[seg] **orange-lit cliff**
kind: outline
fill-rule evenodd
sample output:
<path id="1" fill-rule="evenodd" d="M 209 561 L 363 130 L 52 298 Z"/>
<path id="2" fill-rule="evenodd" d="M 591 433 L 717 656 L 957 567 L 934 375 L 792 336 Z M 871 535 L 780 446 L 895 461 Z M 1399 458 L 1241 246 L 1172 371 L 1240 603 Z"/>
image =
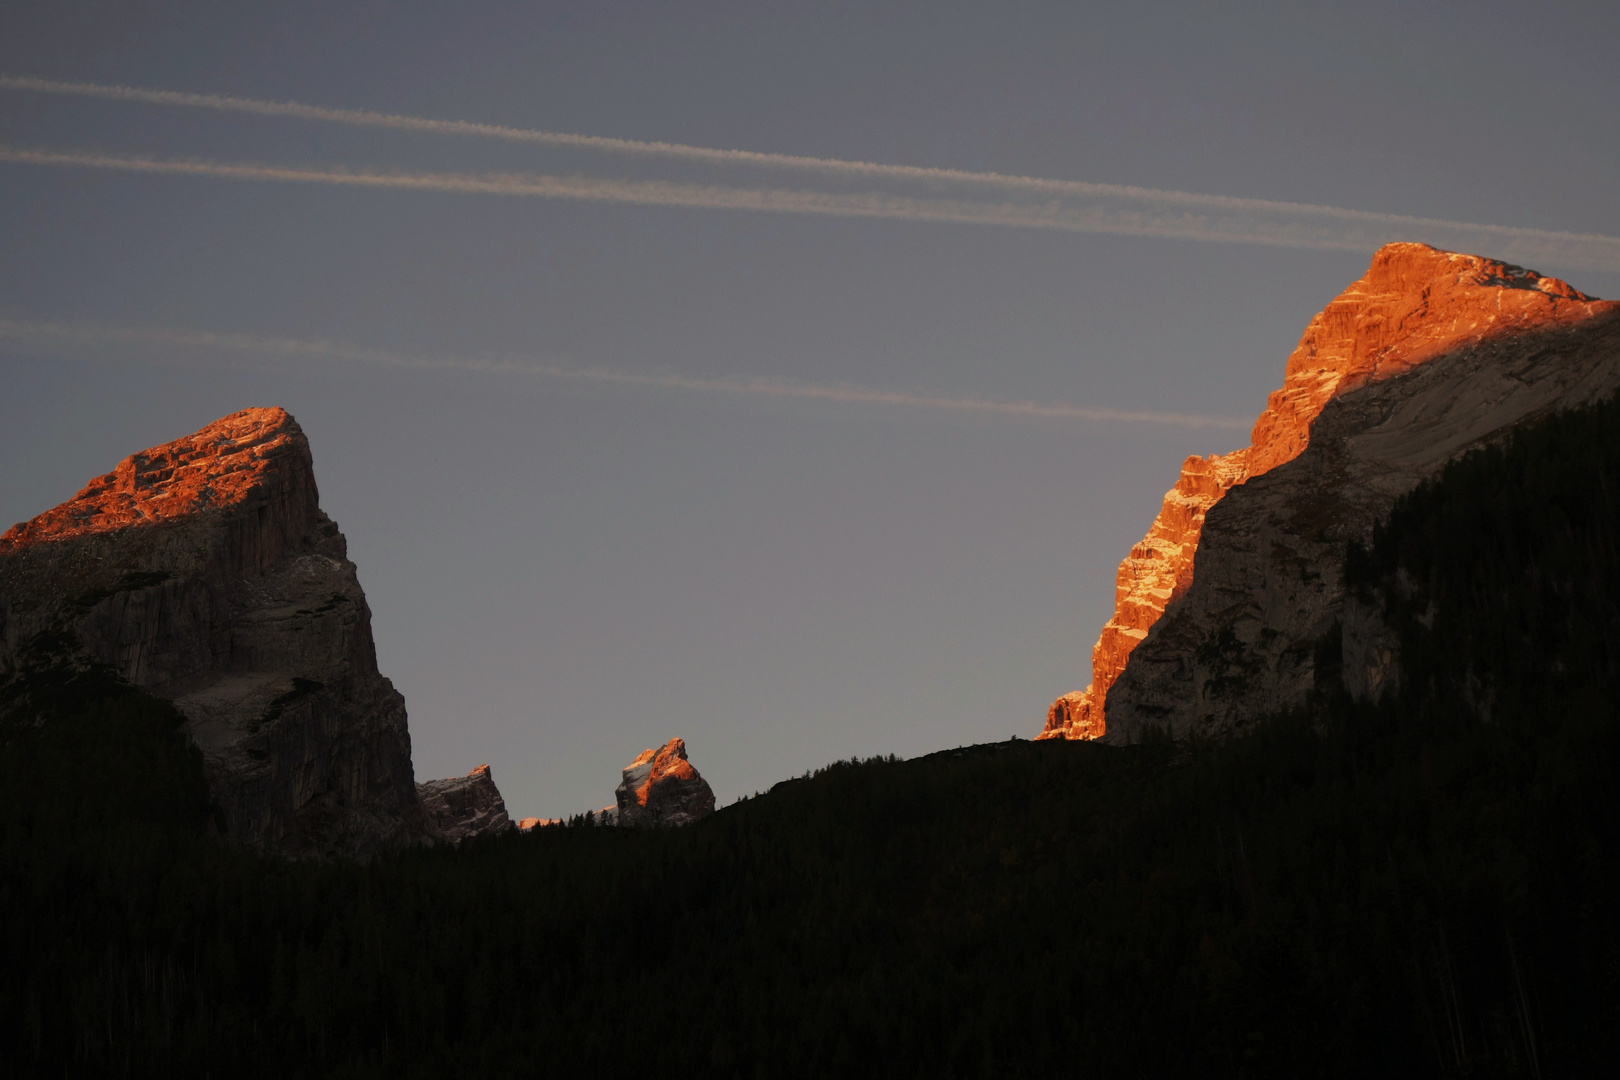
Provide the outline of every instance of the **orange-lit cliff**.
<path id="1" fill-rule="evenodd" d="M 1116 607 L 1092 651 L 1092 682 L 1085 690 L 1066 694 L 1051 705 L 1041 738 L 1099 739 L 1116 726 L 1114 691 L 1143 641 L 1164 635 L 1161 625 L 1167 609 L 1179 612 L 1196 576 L 1221 577 L 1220 552 L 1208 559 L 1199 551 L 1210 513 L 1239 490 L 1306 455 L 1328 403 L 1365 395 L 1386 382 L 1396 387 L 1378 398 L 1390 415 L 1367 414 L 1334 432 L 1337 442 L 1381 429 L 1384 441 L 1348 463 L 1330 461 L 1330 448 L 1320 454 L 1315 476 L 1293 477 L 1292 498 L 1348 482 L 1343 520 L 1316 530 L 1337 542 L 1370 526 L 1372 514 L 1460 452 L 1535 414 L 1582 403 L 1616 383 L 1620 358 L 1610 346 L 1620 304 L 1595 300 L 1559 280 L 1479 256 L 1448 253 L 1420 244 L 1398 242 L 1379 249 L 1366 273 L 1313 318 L 1286 364 L 1283 386 L 1271 395 L 1252 432 L 1250 446 L 1228 454 L 1188 458 L 1147 535 L 1121 563 L 1116 579 Z M 1214 675 L 1200 681 L 1186 649 L 1208 648 L 1207 638 L 1186 634 L 1162 644 L 1154 661 L 1163 669 L 1180 664 L 1189 686 L 1165 696 L 1166 677 L 1149 678 L 1129 708 L 1137 727 L 1160 718 L 1181 734 L 1194 714 L 1232 716 L 1236 703 L 1210 713 L 1203 695 Z M 1211 583 L 1202 606 L 1249 604 L 1246 591 L 1277 586 L 1246 578 L 1241 582 Z M 1334 582 L 1306 604 L 1316 625 L 1335 610 Z M 1435 372 L 1450 394 L 1420 393 L 1423 377 Z M 1423 397 L 1431 415 L 1411 416 L 1401 405 Z M 1273 708 L 1290 696 L 1284 692 L 1247 704 Z M 1276 619 L 1260 618 L 1260 630 L 1280 634 Z M 1337 575 L 1325 564 L 1303 575 Z M 1292 535 L 1285 522 L 1275 536 Z M 1442 413 L 1453 422 L 1432 423 Z M 1328 475 L 1336 463 L 1344 476 Z"/>
<path id="2" fill-rule="evenodd" d="M 596 813 L 598 822 L 626 827 L 666 827 L 690 824 L 711 814 L 715 807 L 715 798 L 711 788 L 689 761 L 684 739 L 674 737 L 660 748 L 643 750 L 622 773 L 622 780 L 616 791 L 616 804 Z"/>

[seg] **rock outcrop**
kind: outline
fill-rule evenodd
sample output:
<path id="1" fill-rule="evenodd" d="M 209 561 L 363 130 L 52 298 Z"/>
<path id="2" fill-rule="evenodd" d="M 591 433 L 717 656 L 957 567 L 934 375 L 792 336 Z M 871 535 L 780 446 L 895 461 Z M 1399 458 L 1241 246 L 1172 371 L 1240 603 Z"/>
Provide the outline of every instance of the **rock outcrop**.
<path id="1" fill-rule="evenodd" d="M 1114 615 L 1094 650 L 1092 686 L 1055 704 L 1041 737 L 1104 737 L 1111 742 L 1137 739 L 1148 726 L 1166 727 L 1175 736 L 1228 733 L 1255 717 L 1300 704 L 1314 685 L 1319 646 L 1345 617 L 1341 564 L 1347 540 L 1365 536 L 1399 496 L 1435 474 L 1453 457 L 1501 438 L 1520 423 L 1595 400 L 1620 386 L 1620 303 L 1598 301 L 1557 280 L 1490 259 L 1444 252 L 1419 244 L 1390 244 L 1376 253 L 1368 272 L 1312 320 L 1252 433 L 1251 446 L 1228 455 L 1189 459 L 1148 536 L 1120 566 Z M 1339 635 L 1347 685 L 1367 690 L 1387 684 L 1395 662 L 1377 628 L 1353 611 L 1353 633 Z"/>
<path id="2" fill-rule="evenodd" d="M 688 760 L 684 739 L 673 738 L 661 748 L 644 750 L 622 773 L 622 780 L 616 791 L 616 805 L 597 812 L 596 819 L 599 823 L 638 828 L 686 825 L 708 816 L 715 810 L 715 797 L 710 787 Z"/>
<path id="3" fill-rule="evenodd" d="M 404 700 L 377 668 L 368 606 L 338 527 L 320 510 L 308 441 L 291 415 L 273 407 L 234 413 L 183 439 L 133 455 L 67 502 L 0 535 L 0 682 L 18 686 L 33 669 L 97 667 L 176 704 L 199 748 L 227 835 L 258 848 L 285 853 L 361 855 L 428 835 L 414 783 Z"/>
<path id="4" fill-rule="evenodd" d="M 502 796 L 492 778 L 490 765 L 483 763 L 464 776 L 426 781 L 415 786 L 433 832 L 442 839 L 458 844 L 467 837 L 498 834 L 513 828 Z"/>

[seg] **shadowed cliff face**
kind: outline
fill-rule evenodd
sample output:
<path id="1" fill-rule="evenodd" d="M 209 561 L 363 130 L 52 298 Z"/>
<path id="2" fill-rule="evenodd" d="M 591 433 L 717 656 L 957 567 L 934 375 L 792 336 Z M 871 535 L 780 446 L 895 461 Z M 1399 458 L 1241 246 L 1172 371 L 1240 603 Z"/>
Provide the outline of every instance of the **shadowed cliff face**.
<path id="1" fill-rule="evenodd" d="M 465 776 L 423 782 L 417 785 L 417 791 L 433 831 L 443 839 L 455 843 L 472 836 L 497 835 L 512 828 L 504 800 L 494 782 L 489 764 L 481 764 Z"/>
<path id="2" fill-rule="evenodd" d="M 368 607 L 340 531 L 320 509 L 307 439 L 291 416 L 280 409 L 249 409 L 221 419 L 189 437 L 131 456 L 69 501 L 0 535 L 0 684 L 16 686 L 30 673 L 101 668 L 176 704 L 205 757 L 210 786 L 230 836 L 259 848 L 296 854 L 362 854 L 425 835 L 426 823 L 414 788 L 404 701 L 377 669 Z M 27 720 L 28 702 L 0 692 L 0 704 L 14 720 Z"/>
<path id="3" fill-rule="evenodd" d="M 1597 301 L 1557 280 L 1489 259 L 1402 242 L 1379 249 L 1366 274 L 1312 319 L 1252 432 L 1251 445 L 1230 454 L 1189 458 L 1147 535 L 1122 562 L 1116 582 L 1116 608 L 1092 651 L 1092 685 L 1054 701 L 1040 738 L 1131 738 L 1146 724 L 1168 724 L 1179 736 L 1195 729 L 1227 730 L 1243 716 L 1297 703 L 1311 684 L 1312 644 L 1340 616 L 1339 569 L 1345 539 L 1365 533 L 1397 496 L 1438 471 L 1451 458 L 1536 415 L 1586 403 L 1616 384 L 1618 303 Z M 1270 519 L 1286 503 L 1300 510 L 1285 521 Z M 1377 639 L 1374 627 L 1352 641 Z M 1300 596 L 1294 578 L 1310 586 Z M 1249 553 L 1239 560 L 1232 543 Z"/>

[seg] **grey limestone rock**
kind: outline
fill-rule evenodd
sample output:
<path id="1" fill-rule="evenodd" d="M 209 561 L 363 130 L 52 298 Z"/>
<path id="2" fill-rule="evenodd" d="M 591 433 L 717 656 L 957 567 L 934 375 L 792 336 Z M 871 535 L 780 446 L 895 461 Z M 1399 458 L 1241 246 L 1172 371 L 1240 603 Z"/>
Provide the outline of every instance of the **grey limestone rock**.
<path id="1" fill-rule="evenodd" d="M 230 837 L 259 849 L 298 855 L 366 855 L 379 849 L 424 838 L 429 829 L 415 790 L 404 700 L 377 668 L 368 605 L 338 526 L 320 510 L 308 442 L 293 418 L 280 409 L 251 409 L 225 418 L 191 436 L 132 456 L 70 501 L 0 536 L 0 683 L 16 683 L 35 665 L 64 663 L 102 669 L 177 706 L 203 755 L 210 787 Z"/>
<path id="2" fill-rule="evenodd" d="M 499 834 L 513 828 L 503 798 L 492 778 L 490 766 L 484 763 L 462 777 L 432 780 L 417 784 L 417 791 L 434 832 L 443 839 L 456 843 L 471 836 Z"/>

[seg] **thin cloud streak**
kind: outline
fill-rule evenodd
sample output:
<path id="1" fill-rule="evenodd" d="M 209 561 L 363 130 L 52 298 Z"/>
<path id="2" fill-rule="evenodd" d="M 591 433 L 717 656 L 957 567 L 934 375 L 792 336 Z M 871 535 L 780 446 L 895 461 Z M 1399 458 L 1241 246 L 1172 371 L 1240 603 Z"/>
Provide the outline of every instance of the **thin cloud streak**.
<path id="1" fill-rule="evenodd" d="M 1303 218 L 1255 217 L 1239 212 L 1162 211 L 1101 203 L 1085 206 L 927 198 L 876 193 L 834 193 L 792 188 L 747 188 L 671 182 L 534 174 L 469 174 L 366 171 L 140 157 L 91 152 L 34 150 L 0 146 L 0 162 L 244 180 L 580 200 L 645 205 L 808 214 L 849 218 L 877 218 L 1243 243 L 1285 247 L 1367 252 L 1392 239 L 1421 239 L 1446 247 L 1487 252 L 1496 257 L 1620 272 L 1620 240 L 1559 234 L 1529 234 L 1527 230 L 1408 219 L 1412 227 L 1403 234 L 1392 234 L 1385 227 L 1358 229 Z"/>
<path id="2" fill-rule="evenodd" d="M 592 136 L 235 97 L 0 75 L 0 88 L 177 107 L 198 108 L 430 134 L 464 136 L 732 166 L 738 165 L 807 172 L 836 177 L 916 181 L 931 185 L 998 189 L 1008 194 L 1099 203 L 1077 214 L 1101 220 L 1101 224 L 1046 225 L 1042 227 L 1337 250 L 1369 251 L 1390 240 L 1411 239 L 1528 262 L 1553 263 L 1573 269 L 1620 271 L 1620 238 L 1440 220 L 1323 206 L 981 172 L 877 163 Z M 973 223 L 1027 225 L 1026 220 L 984 220 L 973 214 Z M 968 223 L 967 217 L 929 215 L 917 219 Z M 710 203 L 660 202 L 664 205 L 706 205 Z M 848 216 L 915 216 L 856 213 Z M 1118 227 L 1120 221 L 1135 222 L 1134 227 Z"/>
<path id="3" fill-rule="evenodd" d="M 1162 425 L 1182 428 L 1247 430 L 1251 421 L 1228 417 L 1082 406 L 1053 402 L 1008 402 L 924 392 L 891 392 L 847 384 L 809 384 L 748 377 L 712 378 L 564 366 L 513 356 L 418 356 L 324 340 L 285 339 L 183 328 L 117 327 L 0 318 L 0 340 L 38 344 L 115 345 L 226 351 L 307 360 L 364 364 L 424 371 L 446 370 L 545 378 L 607 385 L 748 397 L 929 410 L 1022 420 L 1073 420 Z"/>
<path id="4" fill-rule="evenodd" d="M 840 217 L 881 218 L 1215 240 L 1245 239 L 1249 242 L 1359 250 L 1366 246 L 1321 236 L 1237 234 L 1218 220 L 1190 215 L 1175 217 L 1100 208 L 1070 209 L 1065 207 L 920 198 L 872 193 L 846 194 L 779 188 L 748 188 L 668 182 L 535 174 L 467 174 L 365 171 L 153 158 L 96 153 L 31 150 L 0 146 L 0 162 L 127 171 L 139 173 L 457 193 L 568 199 L 661 206 L 798 213 Z"/>

